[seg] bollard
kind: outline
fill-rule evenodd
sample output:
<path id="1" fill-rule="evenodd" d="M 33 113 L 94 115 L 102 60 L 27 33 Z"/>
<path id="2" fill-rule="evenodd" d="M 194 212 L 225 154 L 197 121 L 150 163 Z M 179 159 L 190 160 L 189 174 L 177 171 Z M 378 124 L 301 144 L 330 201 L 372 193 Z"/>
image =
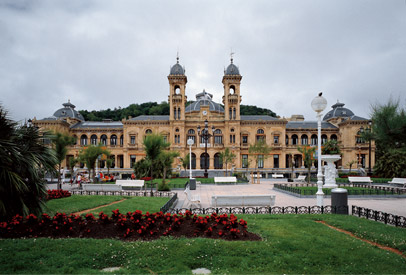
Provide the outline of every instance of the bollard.
<path id="1" fill-rule="evenodd" d="M 343 214 L 348 215 L 348 193 L 346 189 L 340 188 L 335 188 L 331 190 L 331 206 L 336 208 L 336 214 Z"/>

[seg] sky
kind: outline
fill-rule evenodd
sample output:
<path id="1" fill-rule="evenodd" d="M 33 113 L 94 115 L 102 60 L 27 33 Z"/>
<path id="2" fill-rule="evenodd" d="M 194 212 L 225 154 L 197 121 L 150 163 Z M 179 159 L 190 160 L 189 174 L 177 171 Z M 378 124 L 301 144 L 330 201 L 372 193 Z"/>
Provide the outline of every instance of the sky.
<path id="1" fill-rule="evenodd" d="M 242 76 L 241 89 L 242 103 L 270 109 L 283 118 L 302 113 L 306 120 L 317 120 L 311 105 L 312 100 L 321 91 L 329 103 L 325 113 L 339 100 L 358 116 L 370 118 L 373 105 L 387 103 L 390 99 L 399 100 L 401 107 L 406 104 L 406 0 L 334 0 L 194 1 L 148 1 L 24 0 L 0 0 L 0 105 L 7 110 L 11 119 L 21 121 L 31 118 L 41 119 L 50 116 L 68 100 L 75 105 L 77 110 L 97 110 L 124 107 L 136 103 L 167 101 L 169 92 L 168 74 L 179 53 L 180 65 L 185 66 L 187 79 L 186 94 L 190 101 L 203 89 L 212 94 L 214 102 L 221 102 L 224 93 L 222 82 L 225 67 L 229 66 L 231 51 Z"/>

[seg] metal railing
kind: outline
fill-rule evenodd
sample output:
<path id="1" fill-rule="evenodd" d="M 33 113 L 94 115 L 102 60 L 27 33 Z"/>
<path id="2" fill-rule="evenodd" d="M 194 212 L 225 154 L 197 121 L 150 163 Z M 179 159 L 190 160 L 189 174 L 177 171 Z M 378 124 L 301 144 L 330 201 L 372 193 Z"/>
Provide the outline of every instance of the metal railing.
<path id="1" fill-rule="evenodd" d="M 168 212 L 168 211 L 176 201 L 177 199 L 177 193 L 175 193 L 174 196 L 171 197 L 165 204 L 165 205 L 160 208 L 160 212 L 161 211 L 164 213 Z"/>
<path id="2" fill-rule="evenodd" d="M 170 197 L 177 193 L 165 191 L 157 191 L 159 192 L 153 191 L 154 192 L 148 191 L 125 191 L 127 190 L 121 191 L 91 191 L 77 190 L 74 190 L 70 191 L 72 195 L 113 195 L 124 196 L 145 197 Z"/>
<path id="3" fill-rule="evenodd" d="M 353 205 L 352 208 L 352 215 L 358 217 L 385 223 L 386 224 L 394 225 L 394 226 L 398 227 L 402 227 L 406 228 L 406 217 L 392 214 L 380 211 L 370 209 Z"/>

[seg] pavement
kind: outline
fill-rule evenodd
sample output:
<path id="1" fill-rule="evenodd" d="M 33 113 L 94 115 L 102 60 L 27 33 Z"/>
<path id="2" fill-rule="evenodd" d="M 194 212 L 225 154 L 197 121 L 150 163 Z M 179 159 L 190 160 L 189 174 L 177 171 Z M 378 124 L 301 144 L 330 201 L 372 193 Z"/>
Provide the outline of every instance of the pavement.
<path id="1" fill-rule="evenodd" d="M 266 194 L 276 195 L 275 206 L 313 206 L 317 205 L 316 201 L 316 197 L 312 198 L 301 198 L 281 192 L 273 188 L 274 183 L 287 183 L 273 180 L 261 179 L 261 184 L 221 185 L 207 184 L 197 185 L 197 189 L 191 191 L 193 196 L 195 193 L 200 195 L 202 208 L 206 208 L 211 207 L 211 196 L 216 195 L 268 195 Z M 400 198 L 386 197 L 376 198 L 372 197 L 352 198 L 349 195 L 348 202 L 349 206 L 354 205 L 406 217 L 406 198 Z M 189 205 L 183 190 L 171 190 L 178 194 L 178 201 L 174 208 L 189 208 Z M 63 184 L 61 189 L 68 190 L 78 189 L 78 185 Z M 324 197 L 324 205 L 331 205 L 331 197 Z M 48 184 L 48 189 L 56 189 L 56 184 Z"/>

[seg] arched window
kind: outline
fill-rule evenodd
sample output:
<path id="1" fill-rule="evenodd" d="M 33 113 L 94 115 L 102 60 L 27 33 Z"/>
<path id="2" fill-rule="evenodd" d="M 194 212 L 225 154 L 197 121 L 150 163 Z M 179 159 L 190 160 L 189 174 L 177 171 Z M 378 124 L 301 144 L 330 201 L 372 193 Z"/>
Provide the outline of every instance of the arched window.
<path id="1" fill-rule="evenodd" d="M 311 145 L 317 145 L 317 139 L 318 141 L 317 135 L 313 134 L 311 137 Z"/>
<path id="2" fill-rule="evenodd" d="M 321 143 L 322 145 L 326 143 L 327 141 L 327 135 L 323 134 L 321 137 Z"/>
<path id="3" fill-rule="evenodd" d="M 362 137 L 362 131 L 358 131 L 356 137 L 356 141 L 357 145 L 359 143 L 365 143 L 365 141 Z"/>
<path id="4" fill-rule="evenodd" d="M 174 142 L 175 144 L 179 144 L 180 142 L 180 138 L 179 129 L 177 128 L 175 129 Z"/>
<path id="5" fill-rule="evenodd" d="M 285 137 L 285 141 L 286 145 L 289 145 L 289 138 L 287 134 Z"/>
<path id="6" fill-rule="evenodd" d="M 123 135 L 121 135 L 120 138 L 120 146 L 123 146 L 123 142 L 124 144 L 123 139 Z"/>
<path id="7" fill-rule="evenodd" d="M 232 117 L 232 109 L 230 106 L 229 111 L 229 118 L 231 121 Z"/>
<path id="8" fill-rule="evenodd" d="M 294 136 L 293 134 L 291 138 L 292 140 L 292 145 L 297 145 L 298 143 L 298 137 L 295 133 Z"/>
<path id="9" fill-rule="evenodd" d="M 174 88 L 174 93 L 176 94 L 180 94 L 180 88 L 177 84 Z"/>
<path id="10" fill-rule="evenodd" d="M 216 153 L 214 156 L 214 168 L 217 169 L 222 169 L 223 167 L 223 165 L 221 161 L 220 154 L 221 153 Z"/>
<path id="11" fill-rule="evenodd" d="M 100 141 L 102 145 L 107 145 L 107 136 L 103 134 L 100 138 Z"/>
<path id="12" fill-rule="evenodd" d="M 97 145 L 97 139 L 98 141 L 97 135 L 93 134 L 91 137 L 91 144 L 93 145 Z"/>
<path id="13" fill-rule="evenodd" d="M 301 144 L 304 145 L 308 145 L 308 136 L 304 134 L 304 135 L 301 136 Z"/>
<path id="14" fill-rule="evenodd" d="M 214 143 L 217 144 L 223 144 L 222 137 L 223 139 L 222 132 L 220 129 L 216 129 L 214 132 Z"/>
<path id="15" fill-rule="evenodd" d="M 114 145 L 113 146 L 117 145 L 117 136 L 115 135 L 111 135 L 110 140 L 110 145 Z"/>
<path id="16" fill-rule="evenodd" d="M 145 132 L 146 135 L 151 134 L 152 134 L 152 130 L 151 129 L 147 129 Z"/>
<path id="17" fill-rule="evenodd" d="M 175 106 L 174 111 L 174 118 L 176 121 L 177 117 L 177 109 Z"/>
<path id="18" fill-rule="evenodd" d="M 80 141 L 80 145 L 85 146 L 87 145 L 87 136 L 86 135 L 82 135 Z"/>
<path id="19" fill-rule="evenodd" d="M 264 130 L 262 129 L 258 129 L 257 132 L 256 136 L 256 140 L 257 142 L 261 140 L 264 141 L 265 141 L 265 137 Z"/>
<path id="20" fill-rule="evenodd" d="M 208 154 L 204 153 L 202 153 L 200 157 L 200 169 L 205 169 L 207 166 L 207 170 L 210 166 L 210 156 Z M 207 161 L 205 166 L 206 157 L 207 155 Z"/>
<path id="21" fill-rule="evenodd" d="M 235 121 L 236 117 L 236 108 L 233 108 L 233 118 Z"/>
<path id="22" fill-rule="evenodd" d="M 229 92 L 230 94 L 234 94 L 235 92 L 235 87 L 236 86 L 232 85 L 231 84 Z"/>
<path id="23" fill-rule="evenodd" d="M 181 117 L 181 110 L 182 109 L 178 108 L 178 119 L 182 118 Z"/>
<path id="24" fill-rule="evenodd" d="M 336 140 L 337 142 L 337 135 L 333 134 L 332 134 L 330 138 L 332 140 Z"/>
<path id="25" fill-rule="evenodd" d="M 195 145 L 196 141 L 195 130 L 193 129 L 189 129 L 187 135 L 188 133 L 187 140 L 192 139 Z"/>

